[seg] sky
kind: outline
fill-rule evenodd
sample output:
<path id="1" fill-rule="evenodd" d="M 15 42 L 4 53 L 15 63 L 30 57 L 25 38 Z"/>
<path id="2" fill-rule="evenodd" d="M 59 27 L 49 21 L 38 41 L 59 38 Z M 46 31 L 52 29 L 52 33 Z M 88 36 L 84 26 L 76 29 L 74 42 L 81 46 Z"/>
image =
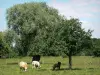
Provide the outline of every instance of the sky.
<path id="1" fill-rule="evenodd" d="M 100 33 L 99 31 L 100 27 L 99 23 L 100 25 L 100 0 L 3 0 L 1 1 L 0 2 L 0 31 L 3 31 L 7 29 L 6 13 L 6 10 L 16 4 L 18 4 L 28 2 L 34 2 L 32 1 L 39 2 L 46 2 L 48 6 L 49 5 L 51 7 L 56 8 L 59 12 L 59 14 L 63 15 L 68 19 L 70 19 L 70 17 L 78 18 L 82 23 L 82 28 L 83 28 L 87 31 L 89 29 L 93 30 L 92 35 L 92 37 L 96 38 L 100 38 Z"/>

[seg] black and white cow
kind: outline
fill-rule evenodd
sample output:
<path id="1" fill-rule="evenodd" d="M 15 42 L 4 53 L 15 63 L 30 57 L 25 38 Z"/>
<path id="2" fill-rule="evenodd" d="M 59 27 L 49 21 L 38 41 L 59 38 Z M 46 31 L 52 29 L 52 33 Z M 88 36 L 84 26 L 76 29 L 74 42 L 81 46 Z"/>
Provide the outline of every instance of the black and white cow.
<path id="1" fill-rule="evenodd" d="M 39 60 L 40 62 L 40 55 L 33 55 L 32 60 L 32 68 L 35 67 L 33 68 L 37 68 L 41 67 L 40 64 Z"/>

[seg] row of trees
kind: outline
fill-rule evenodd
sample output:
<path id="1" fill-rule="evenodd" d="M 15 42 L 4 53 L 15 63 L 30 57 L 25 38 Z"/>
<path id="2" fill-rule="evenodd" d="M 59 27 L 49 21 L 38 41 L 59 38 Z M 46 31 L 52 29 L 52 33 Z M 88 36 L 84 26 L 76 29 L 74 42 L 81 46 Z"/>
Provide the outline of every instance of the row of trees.
<path id="1" fill-rule="evenodd" d="M 0 57 L 12 57 L 23 56 L 23 55 L 21 52 L 23 51 L 17 48 L 21 47 L 18 37 L 15 33 L 15 32 L 11 30 L 6 30 L 8 31 L 0 32 Z M 65 54 L 64 50 L 60 49 L 62 48 L 61 45 L 62 45 L 64 49 L 64 44 L 62 43 L 60 44 L 59 41 L 55 41 L 58 42 L 59 43 L 59 45 L 58 43 L 55 47 L 55 44 L 53 44 L 54 46 L 51 51 L 50 49 L 49 51 L 49 47 L 48 49 L 47 47 L 48 50 L 44 49 L 45 50 L 35 50 L 29 51 L 28 49 L 28 52 L 26 56 L 28 55 L 31 56 L 37 54 L 43 55 L 46 56 L 60 56 L 58 55 L 65 57 L 66 57 L 66 52 Z M 75 52 L 71 55 L 75 55 L 78 56 L 76 55 L 81 56 L 96 56 L 96 57 L 100 56 L 100 39 L 94 38 L 92 38 L 92 41 L 93 45 L 92 49 L 84 49 L 79 51 L 81 52 Z M 40 46 L 41 45 L 41 47 L 44 43 L 44 42 L 41 44 L 40 43 L 36 45 L 37 44 L 33 44 L 36 46 Z M 16 40 L 18 44 L 15 44 L 15 42 Z M 45 41 L 46 44 L 48 42 L 46 41 Z M 43 41 L 42 39 L 41 41 Z"/>
<path id="2" fill-rule="evenodd" d="M 53 56 L 64 55 L 69 57 L 69 68 L 71 68 L 72 62 L 72 55 L 78 55 L 80 52 L 92 54 L 93 53 L 99 55 L 97 51 L 95 53 L 95 50 L 98 50 L 99 44 L 97 44 L 97 39 L 92 39 L 91 36 L 92 31 L 90 30 L 87 31 L 87 32 L 83 29 L 81 28 L 81 24 L 82 24 L 79 20 L 79 19 L 74 18 L 68 19 L 63 16 L 59 15 L 57 10 L 51 7 L 50 7 L 44 3 L 36 3 L 32 2 L 34 3 L 28 3 L 15 5 L 7 10 L 7 20 L 8 30 L 4 32 L 3 31 L 4 35 L 1 39 L 0 37 L 2 43 L 3 41 L 9 47 L 5 48 L 6 45 L 5 44 L 3 49 L 1 46 L 1 54 L 3 53 L 2 51 L 6 51 L 7 48 L 8 52 L 4 53 L 12 56 L 25 56 L 29 55 L 29 56 L 37 54 L 42 55 L 49 56 Z M 96 48 L 93 43 L 93 42 L 95 42 Z"/>

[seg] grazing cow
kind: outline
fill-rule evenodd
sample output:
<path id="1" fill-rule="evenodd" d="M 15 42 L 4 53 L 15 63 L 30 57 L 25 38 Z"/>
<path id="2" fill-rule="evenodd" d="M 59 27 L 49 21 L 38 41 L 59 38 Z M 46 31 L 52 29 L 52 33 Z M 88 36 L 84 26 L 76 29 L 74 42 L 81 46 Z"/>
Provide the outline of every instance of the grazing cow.
<path id="1" fill-rule="evenodd" d="M 40 55 L 33 55 L 32 60 L 33 61 L 40 61 Z"/>
<path id="2" fill-rule="evenodd" d="M 41 67 L 39 61 L 32 61 L 32 69 L 33 67 L 36 68 L 40 68 Z"/>
<path id="3" fill-rule="evenodd" d="M 53 70 L 58 69 L 60 70 L 61 62 L 57 62 L 59 63 L 55 63 L 53 66 Z"/>
<path id="4" fill-rule="evenodd" d="M 21 61 L 19 64 L 20 70 L 23 69 L 21 70 L 27 71 L 28 66 L 26 62 Z"/>

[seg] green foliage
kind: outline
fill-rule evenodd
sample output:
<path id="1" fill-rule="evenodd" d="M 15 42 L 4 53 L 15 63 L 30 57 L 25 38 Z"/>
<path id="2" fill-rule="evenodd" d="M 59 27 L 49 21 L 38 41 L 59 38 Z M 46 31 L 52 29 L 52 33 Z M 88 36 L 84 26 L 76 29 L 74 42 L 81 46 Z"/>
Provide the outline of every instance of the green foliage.
<path id="1" fill-rule="evenodd" d="M 61 30 L 59 32 L 60 40 L 65 41 L 66 45 L 66 46 L 68 49 L 66 50 L 68 50 L 66 54 L 69 55 L 70 52 L 72 52 L 72 54 L 80 52 L 82 49 L 91 48 L 92 44 L 91 35 L 91 31 L 90 30 L 87 32 L 85 32 L 85 30 L 81 28 L 81 21 L 80 23 L 78 19 L 71 18 L 70 20 L 64 20 L 66 21 L 62 23 L 64 23 L 62 26 Z"/>
<path id="2" fill-rule="evenodd" d="M 7 30 L 4 32 L 0 32 L 0 55 L 3 59 L 4 56 L 4 58 L 9 57 L 16 57 L 18 55 L 17 50 L 16 52 L 13 44 L 13 42 L 14 44 L 17 37 L 13 30 Z"/>
<path id="3" fill-rule="evenodd" d="M 100 57 L 100 39 L 94 38 L 93 37 L 93 41 L 94 47 L 92 53 L 93 51 L 93 56 Z"/>
<path id="4" fill-rule="evenodd" d="M 94 52 L 93 50 L 93 55 L 97 57 L 100 57 L 100 46 L 99 48 L 95 48 Z"/>
<path id="5" fill-rule="evenodd" d="M 9 30 L 9 29 L 5 31 L 4 34 L 4 39 L 6 43 L 9 43 L 7 44 L 11 47 L 13 47 L 13 44 L 17 38 L 17 37 L 16 33 L 12 30 Z"/>
<path id="6" fill-rule="evenodd" d="M 4 56 L 4 58 L 8 57 L 10 52 L 10 48 L 8 44 L 4 41 L 4 36 L 3 32 L 0 32 L 0 57 L 3 58 Z"/>

